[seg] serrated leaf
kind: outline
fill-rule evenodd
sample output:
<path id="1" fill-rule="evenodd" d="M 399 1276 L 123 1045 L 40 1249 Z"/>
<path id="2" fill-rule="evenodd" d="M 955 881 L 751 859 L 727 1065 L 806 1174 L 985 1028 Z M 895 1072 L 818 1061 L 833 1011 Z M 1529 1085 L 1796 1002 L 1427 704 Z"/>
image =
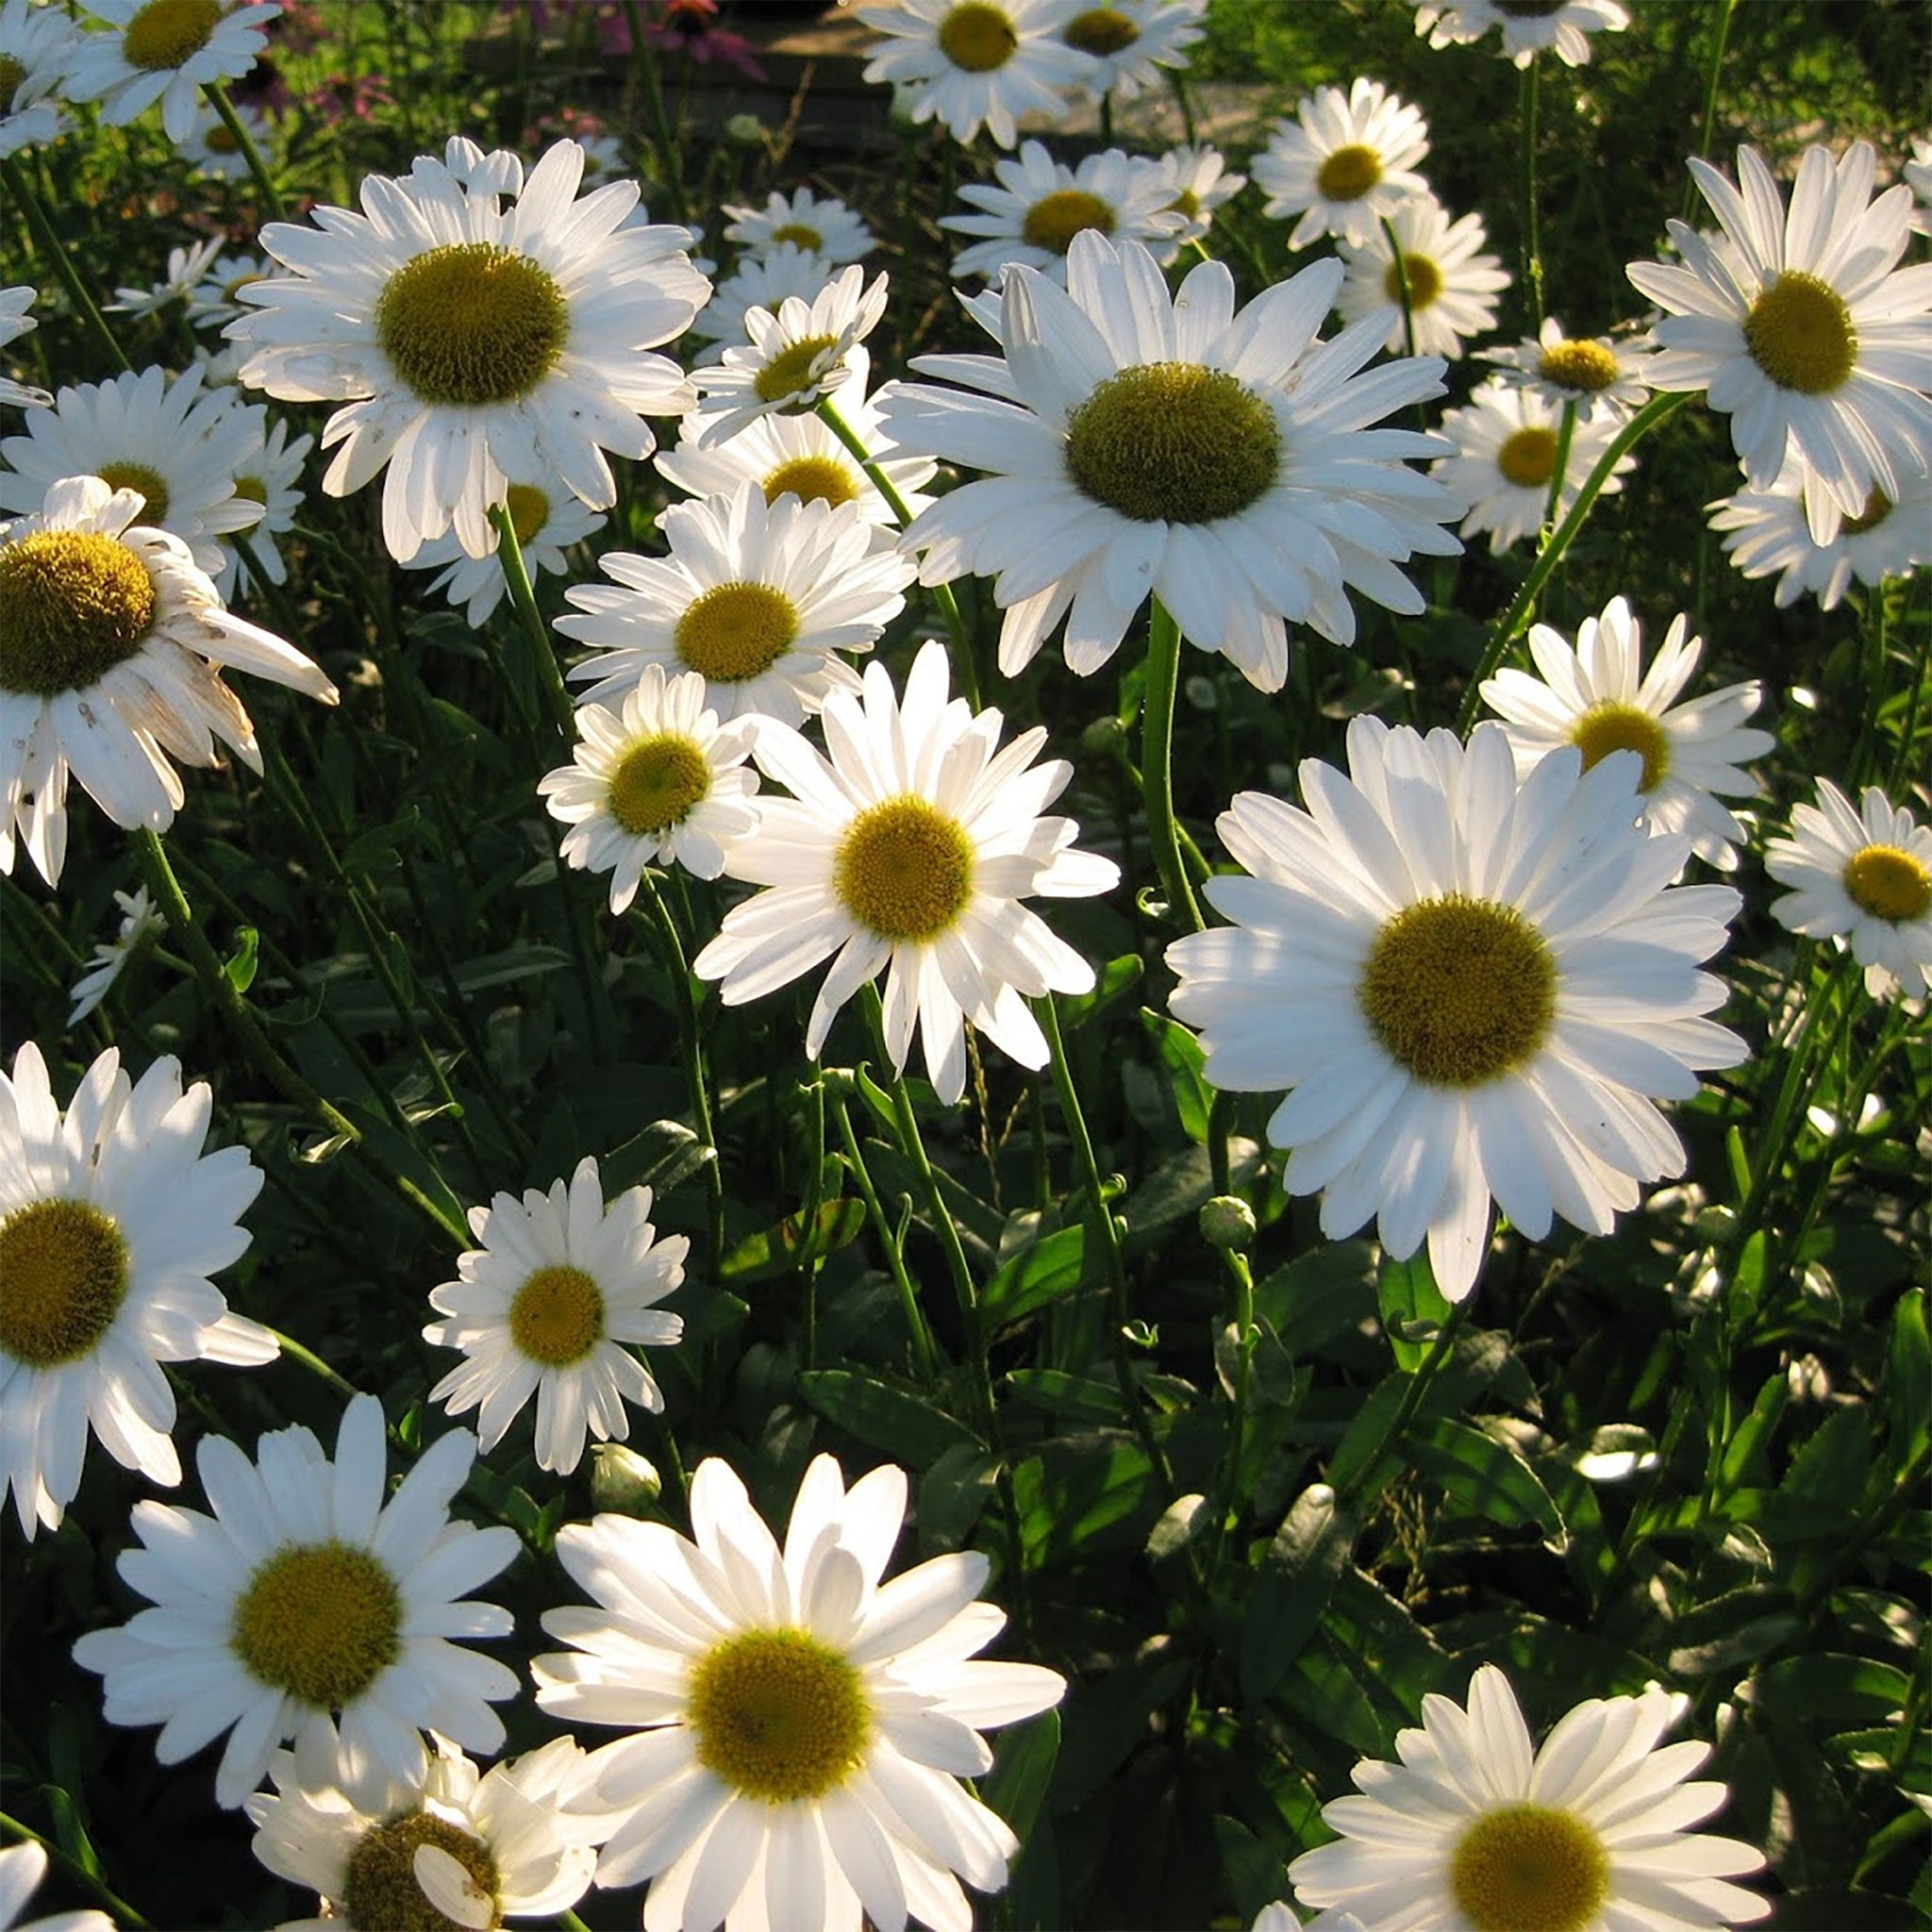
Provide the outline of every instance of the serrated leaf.
<path id="1" fill-rule="evenodd" d="M 870 1446 L 919 1471 L 932 1466 L 949 1448 L 965 1447 L 980 1452 L 984 1446 L 967 1426 L 922 1396 L 858 1369 L 803 1371 L 796 1379 L 799 1395 L 823 1416 Z"/>
<path id="2" fill-rule="evenodd" d="M 1316 1483 L 1298 1495 L 1262 1558 L 1249 1596 L 1241 1640 L 1240 1674 L 1244 1698 L 1256 1703 L 1274 1691 L 1318 1624 L 1329 1596 L 1347 1563 L 1358 1526 L 1355 1516 L 1328 1483 Z"/>
<path id="3" fill-rule="evenodd" d="M 1455 1503 L 1505 1527 L 1535 1527 L 1558 1554 L 1567 1546 L 1568 1533 L 1554 1499 L 1529 1464 L 1512 1449 L 1473 1426 L 1450 1418 L 1441 1418 L 1415 1424 L 1406 1443 L 1406 1454 L 1418 1472 L 1442 1489 Z"/>

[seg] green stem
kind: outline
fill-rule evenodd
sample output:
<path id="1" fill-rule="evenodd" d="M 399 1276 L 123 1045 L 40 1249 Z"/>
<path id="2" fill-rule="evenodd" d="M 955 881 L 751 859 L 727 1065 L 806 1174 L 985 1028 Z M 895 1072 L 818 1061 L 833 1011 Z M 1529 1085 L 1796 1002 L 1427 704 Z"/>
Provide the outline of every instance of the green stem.
<path id="1" fill-rule="evenodd" d="M 63 1874 L 108 1908 L 124 1932 L 145 1932 L 152 1923 L 56 1842 L 11 1816 L 0 1811 L 0 1829 L 21 1841 L 39 1844 Z"/>
<path id="2" fill-rule="evenodd" d="M 1387 216 L 1382 216 L 1380 225 L 1388 240 L 1391 252 L 1391 266 L 1395 275 L 1399 302 L 1402 315 L 1406 354 L 1412 358 L 1417 353 L 1412 297 L 1406 255 L 1392 221 Z"/>
<path id="3" fill-rule="evenodd" d="M 1178 679 L 1180 635 L 1178 625 L 1158 597 L 1151 600 L 1148 656 L 1143 698 L 1142 784 L 1150 842 L 1171 917 L 1178 917 L 1191 932 L 1206 926 L 1181 858 L 1172 793 L 1172 740 Z"/>
<path id="4" fill-rule="evenodd" d="M 283 1332 L 271 1327 L 267 1331 L 275 1341 L 283 1355 L 299 1364 L 345 1400 L 352 1400 L 361 1391 L 304 1344 Z"/>
<path id="5" fill-rule="evenodd" d="M 1697 155 L 1700 159 L 1708 159 L 1714 128 L 1721 70 L 1730 24 L 1737 0 L 1718 0 L 1717 20 L 1713 34 Z M 1682 219 L 1688 223 L 1692 217 L 1700 193 L 1693 176 L 1687 182 Z"/>
<path id="6" fill-rule="evenodd" d="M 265 218 L 278 221 L 284 218 L 283 201 L 263 157 L 245 125 L 233 108 L 222 84 L 217 79 L 203 83 L 203 91 L 242 155 L 262 202 Z"/>
<path id="7" fill-rule="evenodd" d="M 1540 84 L 1540 59 L 1535 52 L 1523 69 L 1519 113 L 1522 153 L 1523 232 L 1523 275 L 1531 297 L 1535 331 L 1540 331 L 1544 318 L 1543 271 L 1540 249 L 1537 152 Z"/>
<path id="8" fill-rule="evenodd" d="M 1234 1321 L 1237 1355 L 1225 1486 L 1216 1525 L 1217 1537 L 1225 1538 L 1239 1521 L 1244 1440 L 1255 1339 L 1254 1291 L 1253 1274 L 1245 1255 L 1233 1248 L 1220 1250 L 1234 1288 Z"/>
<path id="9" fill-rule="evenodd" d="M 1396 1450 L 1419 1410 L 1442 1363 L 1449 1357 L 1470 1303 L 1466 1300 L 1452 1304 L 1449 1314 L 1437 1332 L 1427 1355 L 1411 1378 L 1389 1431 L 1378 1447 L 1369 1457 L 1344 1493 L 1352 1499 L 1371 1492 L 1371 1479 Z"/>
<path id="10" fill-rule="evenodd" d="M 632 37 L 633 57 L 650 112 L 656 151 L 670 204 L 670 219 L 678 225 L 686 222 L 687 206 L 679 148 L 667 114 L 657 55 L 645 42 L 639 0 L 624 0 Z"/>
<path id="11" fill-rule="evenodd" d="M 16 205 L 47 265 L 55 271 L 86 327 L 117 369 L 129 372 L 132 366 L 104 317 L 46 212 L 35 190 L 11 156 L 0 156 L 0 180 Z"/>
<path id="12" fill-rule="evenodd" d="M 898 1292 L 911 1340 L 917 1371 L 921 1381 L 930 1385 L 941 1374 L 937 1349 L 904 1259 L 903 1249 L 887 1217 L 855 1134 L 842 1094 L 835 1099 L 835 1112 L 845 1158 L 867 1208 L 868 1215 L 886 1257 L 888 1268 Z"/>
<path id="13" fill-rule="evenodd" d="M 488 516 L 498 536 L 498 556 L 513 605 L 521 621 L 529 647 L 537 683 L 555 724 L 567 741 L 575 736 L 575 708 L 549 631 L 539 609 L 519 539 L 507 504 L 491 505 Z"/>
<path id="14" fill-rule="evenodd" d="M 1566 399 L 1562 408 L 1543 523 L 1545 532 L 1557 523 L 1574 441 L 1577 405 L 1574 399 Z"/>

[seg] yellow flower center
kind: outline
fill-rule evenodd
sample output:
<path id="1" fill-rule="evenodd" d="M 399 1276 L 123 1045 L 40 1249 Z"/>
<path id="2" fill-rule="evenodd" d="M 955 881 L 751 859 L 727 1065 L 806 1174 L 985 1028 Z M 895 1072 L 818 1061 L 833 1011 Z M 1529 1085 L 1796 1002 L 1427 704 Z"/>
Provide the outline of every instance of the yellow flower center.
<path id="1" fill-rule="evenodd" d="M 1864 846 L 1848 862 L 1843 873 L 1844 889 L 1859 910 L 1895 924 L 1921 918 L 1932 905 L 1932 873 L 1911 854 L 1894 846 L 1874 843 Z"/>
<path id="2" fill-rule="evenodd" d="M 811 363 L 823 353 L 837 346 L 838 338 L 831 334 L 808 336 L 785 347 L 758 372 L 752 387 L 760 400 L 769 404 L 780 403 L 811 389 L 831 373 L 829 369 L 814 373 Z"/>
<path id="3" fill-rule="evenodd" d="M 10 110 L 14 96 L 26 77 L 26 69 L 21 61 L 9 55 L 0 55 L 0 112 Z"/>
<path id="4" fill-rule="evenodd" d="M 234 493 L 236 497 L 266 506 L 267 500 L 266 486 L 262 479 L 248 475 L 234 478 Z"/>
<path id="5" fill-rule="evenodd" d="M 605 1330 L 605 1300 L 597 1282 L 584 1271 L 570 1265 L 549 1265 L 533 1272 L 517 1291 L 508 1314 L 511 1339 L 524 1357 L 548 1367 L 561 1367 L 583 1359 L 602 1338 Z"/>
<path id="6" fill-rule="evenodd" d="M 1497 454 L 1497 468 L 1506 480 L 1516 487 L 1541 489 L 1546 487 L 1554 474 L 1557 445 L 1557 434 L 1548 428 L 1531 426 L 1515 431 L 1501 445 Z"/>
<path id="7" fill-rule="evenodd" d="M 1743 330 L 1748 353 L 1777 386 L 1809 395 L 1830 392 L 1844 383 L 1856 364 L 1857 335 L 1847 304 L 1828 283 L 1803 272 L 1786 271 L 1757 297 L 1744 320 Z"/>
<path id="8" fill-rule="evenodd" d="M 241 289 L 267 279 L 261 273 L 250 272 L 235 276 L 222 286 L 222 293 L 225 300 L 233 301 Z"/>
<path id="9" fill-rule="evenodd" d="M 316 1543 L 286 1545 L 259 1565 L 235 1606 L 229 1645 L 252 1676 L 314 1708 L 339 1711 L 358 1697 L 400 1654 L 401 1599 L 391 1572 L 368 1549 L 333 1540 Z"/>
<path id="10" fill-rule="evenodd" d="M 871 807 L 856 815 L 842 837 L 834 862 L 833 880 L 839 897 L 857 922 L 877 936 L 895 942 L 927 942 L 952 928 L 970 900 L 974 871 L 974 847 L 961 825 L 924 799 L 908 793 Z"/>
<path id="11" fill-rule="evenodd" d="M 758 1628 L 728 1638 L 697 1660 L 690 1678 L 688 1712 L 700 1763 L 738 1791 L 770 1806 L 821 1797 L 840 1788 L 862 1762 L 872 1730 L 872 1709 L 858 1671 L 844 1658 L 803 1630 Z"/>
<path id="12" fill-rule="evenodd" d="M 711 790 L 711 772 L 706 754 L 694 741 L 681 734 L 668 733 L 634 742 L 625 753 L 609 784 L 609 808 L 612 816 L 625 831 L 640 836 L 657 833 L 683 821 Z"/>
<path id="13" fill-rule="evenodd" d="M 425 403 L 452 407 L 482 407 L 506 403 L 529 392 L 551 372 L 571 330 L 568 304 L 552 275 L 533 259 L 492 243 L 474 242 L 433 247 L 391 274 L 375 306 L 377 340 L 403 382 Z"/>
<path id="14" fill-rule="evenodd" d="M 1018 49 L 1018 35 L 1008 13 L 1002 8 L 976 0 L 966 0 L 950 8 L 940 24 L 937 34 L 938 47 L 956 67 L 972 73 L 989 72 L 1006 65 Z"/>
<path id="15" fill-rule="evenodd" d="M 1538 1051 L 1555 1013 L 1557 973 L 1550 952 L 1535 927 L 1512 908 L 1458 894 L 1416 902 L 1387 922 L 1376 936 L 1364 966 L 1357 997 L 1374 1035 L 1394 1059 L 1428 1084 L 1451 1087 L 1481 1086 L 1513 1070 Z"/>
<path id="16" fill-rule="evenodd" d="M 158 603 L 156 589 L 141 558 L 120 541 L 97 532 L 56 530 L 35 533 L 0 549 L 0 689 L 44 697 L 87 689 L 140 649 L 153 625 Z"/>
<path id="17" fill-rule="evenodd" d="M 486 1843 L 457 1825 L 422 1809 L 398 1816 L 364 1831 L 348 1857 L 341 1899 L 334 1901 L 351 1932 L 466 1932 L 431 1904 L 415 1880 L 413 1865 L 416 1849 L 425 1844 L 439 1848 L 457 1860 L 491 1902 L 491 1928 L 503 1924 L 497 1862 Z"/>
<path id="18" fill-rule="evenodd" d="M 1607 389 L 1619 378 L 1619 365 L 1614 352 L 1596 341 L 1585 339 L 1560 341 L 1541 353 L 1537 370 L 1541 380 L 1562 389 L 1593 394 Z"/>
<path id="19" fill-rule="evenodd" d="M 126 1245 L 115 1222 L 88 1203 L 67 1199 L 32 1201 L 0 1221 L 0 1352 L 30 1367 L 44 1369 L 90 1355 L 108 1329 L 125 1298 L 128 1283 Z"/>
<path id="20" fill-rule="evenodd" d="M 1456 1903 L 1476 1932 L 1579 1932 L 1593 1921 L 1608 1894 L 1609 1864 L 1600 1838 L 1591 1826 L 1570 1813 L 1533 1805 L 1516 1805 L 1485 1812 L 1463 1835 L 1453 1855 L 1450 1878 Z"/>
<path id="21" fill-rule="evenodd" d="M 1317 186 L 1324 198 L 1332 201 L 1346 201 L 1359 199 L 1382 180 L 1383 171 L 1378 152 L 1369 145 L 1355 143 L 1336 148 L 1324 161 L 1317 175 Z"/>
<path id="22" fill-rule="evenodd" d="M 818 251 L 824 248 L 824 239 L 820 231 L 804 224 L 791 223 L 774 228 L 771 239 L 772 246 L 789 242 L 806 251 Z"/>
<path id="23" fill-rule="evenodd" d="M 133 490 L 144 499 L 136 522 L 151 526 L 161 524 L 167 515 L 171 498 L 165 480 L 151 466 L 130 461 L 111 461 L 98 466 L 95 473 L 114 490 Z"/>
<path id="24" fill-rule="evenodd" d="M 1402 301 L 1402 278 L 1407 272 L 1409 310 L 1418 313 L 1433 305 L 1439 299 L 1442 287 L 1442 273 L 1433 258 L 1415 253 L 1403 253 L 1391 261 L 1385 275 L 1384 283 L 1387 300 L 1399 306 Z"/>
<path id="25" fill-rule="evenodd" d="M 1840 535 L 1860 535 L 1884 524 L 1895 507 L 1891 499 L 1881 490 L 1874 486 L 1869 494 L 1863 510 L 1857 515 L 1843 518 L 1840 526 Z"/>
<path id="26" fill-rule="evenodd" d="M 836 458 L 821 455 L 791 458 L 769 472 L 761 486 L 768 506 L 789 491 L 805 503 L 820 501 L 838 506 L 857 500 L 860 491 L 849 468 Z"/>
<path id="27" fill-rule="evenodd" d="M 1051 192 L 1028 208 L 1023 224 L 1022 237 L 1027 244 L 1065 256 L 1075 235 L 1090 229 L 1108 236 L 1115 228 L 1115 212 L 1109 204 L 1100 197 L 1076 188 Z"/>
<path id="28" fill-rule="evenodd" d="M 205 132 L 204 142 L 209 152 L 224 155 L 231 155 L 239 152 L 239 145 L 233 134 L 225 125 L 219 122 Z"/>
<path id="29" fill-rule="evenodd" d="M 1183 188 L 1174 200 L 1168 205 L 1170 210 L 1178 212 L 1191 219 L 1198 217 L 1202 210 L 1200 197 L 1191 188 Z"/>
<path id="30" fill-rule="evenodd" d="M 1626 750 L 1638 752 L 1643 759 L 1640 791 L 1648 794 L 1668 774 L 1671 763 L 1671 742 L 1658 719 L 1639 707 L 1607 700 L 1591 708 L 1574 723 L 1570 741 L 1581 748 L 1583 768 L 1586 773 L 1612 752 Z"/>
<path id="31" fill-rule="evenodd" d="M 675 634 L 675 648 L 682 663 L 710 682 L 734 683 L 760 676 L 791 647 L 798 633 L 798 613 L 789 598 L 772 586 L 755 582 L 736 582 L 711 588 L 695 599 L 679 619 Z"/>
<path id="32" fill-rule="evenodd" d="M 550 517 L 550 500 L 543 491 L 531 484 L 511 483 L 506 491 L 505 505 L 512 529 L 521 547 L 531 543 L 543 529 Z"/>
<path id="33" fill-rule="evenodd" d="M 1178 360 L 1126 369 L 1102 381 L 1068 419 L 1064 455 L 1070 478 L 1086 495 L 1134 520 L 1204 524 L 1237 515 L 1267 491 L 1279 473 L 1280 432 L 1269 404 L 1225 372 Z"/>
<path id="34" fill-rule="evenodd" d="M 1116 9 L 1103 7 L 1088 9 L 1074 16 L 1063 28 L 1063 39 L 1068 44 L 1094 56 L 1104 58 L 1118 53 L 1140 39 L 1140 29 L 1129 18 Z"/>
<path id="35" fill-rule="evenodd" d="M 208 43 L 222 17 L 223 8 L 217 0 L 150 0 L 127 22 L 123 40 L 123 54 L 129 66 L 148 72 L 178 68 Z"/>

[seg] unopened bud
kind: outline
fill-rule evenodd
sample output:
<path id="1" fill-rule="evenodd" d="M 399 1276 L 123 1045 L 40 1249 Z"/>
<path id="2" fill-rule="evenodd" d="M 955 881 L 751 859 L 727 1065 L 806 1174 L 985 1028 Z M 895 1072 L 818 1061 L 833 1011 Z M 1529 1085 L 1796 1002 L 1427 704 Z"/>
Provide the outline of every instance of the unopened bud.
<path id="1" fill-rule="evenodd" d="M 1224 1250 L 1245 1251 L 1252 1243 L 1257 1230 L 1254 1211 L 1245 1201 L 1238 1197 L 1223 1195 L 1212 1198 L 1200 1210 L 1198 1225 L 1201 1238 L 1210 1245 Z"/>
<path id="2" fill-rule="evenodd" d="M 594 1507 L 599 1510 L 641 1517 L 653 1516 L 661 1491 L 661 1477 L 652 1462 L 620 1443 L 607 1442 L 593 1447 L 590 1487 Z"/>

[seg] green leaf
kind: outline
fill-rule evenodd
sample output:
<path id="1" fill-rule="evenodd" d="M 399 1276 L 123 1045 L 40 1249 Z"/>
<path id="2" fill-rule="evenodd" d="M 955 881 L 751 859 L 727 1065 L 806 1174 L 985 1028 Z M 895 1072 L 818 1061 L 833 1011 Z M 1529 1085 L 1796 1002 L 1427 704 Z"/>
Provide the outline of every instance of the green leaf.
<path id="1" fill-rule="evenodd" d="M 854 1240 L 865 1224 L 865 1204 L 857 1196 L 823 1203 L 808 1226 L 795 1214 L 738 1242 L 717 1267 L 719 1279 L 745 1283 L 779 1277 L 835 1251 Z"/>
<path id="2" fill-rule="evenodd" d="M 1005 1380 L 1013 1392 L 1031 1407 L 1067 1421 L 1119 1424 L 1124 1420 L 1120 1390 L 1116 1382 L 1081 1376 L 1057 1370 L 1017 1369 L 1008 1373 Z"/>
<path id="3" fill-rule="evenodd" d="M 1285 1352 L 1295 1360 L 1318 1352 L 1335 1337 L 1353 1331 L 1376 1311 L 1374 1246 L 1364 1241 L 1322 1243 L 1268 1274 L 1256 1287 L 1257 1310 L 1270 1322 Z"/>
<path id="4" fill-rule="evenodd" d="M 1280 1857 L 1267 1849 L 1247 1826 L 1226 1814 L 1217 1814 L 1211 1823 L 1224 1868 L 1241 1924 L 1250 1924 L 1266 1906 L 1288 1895 L 1286 1869 Z"/>
<path id="5" fill-rule="evenodd" d="M 1208 1148 L 1192 1146 L 1162 1162 L 1127 1198 L 1121 1209 L 1129 1225 L 1123 1248 L 1130 1255 L 1157 1247 L 1160 1236 L 1180 1222 L 1191 1222 L 1214 1192 Z M 1237 1136 L 1229 1143 L 1231 1187 L 1239 1192 L 1249 1185 L 1259 1164 L 1260 1147 L 1253 1141 Z"/>
<path id="6" fill-rule="evenodd" d="M 1892 1456 L 1901 1465 L 1924 1453 L 1932 1431 L 1932 1339 L 1928 1339 L 1925 1290 L 1913 1287 L 1902 1296 L 1894 1311 L 1886 1379 L 1893 1429 Z"/>
<path id="7" fill-rule="evenodd" d="M 1329 1484 L 1311 1484 L 1297 1498 L 1263 1557 L 1249 1597 L 1241 1641 L 1240 1674 L 1243 1696 L 1252 1703 L 1267 1697 L 1281 1680 L 1318 1624 L 1329 1596 L 1347 1563 L 1359 1524 Z"/>
<path id="8" fill-rule="evenodd" d="M 1000 1461 L 974 1443 L 957 1443 L 943 1450 L 923 1475 L 917 1489 L 915 1515 L 923 1544 L 941 1549 L 956 1549 L 967 1541 L 991 1495 Z"/>
<path id="9" fill-rule="evenodd" d="M 237 930 L 237 949 L 224 963 L 224 971 L 237 991 L 244 993 L 248 991 L 257 974 L 258 934 L 257 928 L 245 924 Z"/>
<path id="10" fill-rule="evenodd" d="M 1812 1653 L 1780 1659 L 1760 1670 L 1742 1694 L 1773 1717 L 1837 1732 L 1863 1724 L 1889 1722 L 1904 1708 L 1910 1687 L 1906 1674 L 1892 1666 L 1860 1657 L 1832 1653 Z"/>
<path id="11" fill-rule="evenodd" d="M 1184 1133 L 1198 1145 L 1207 1142 L 1213 1092 L 1204 1078 L 1205 1056 L 1194 1035 L 1177 1022 L 1143 1007 L 1140 1015 L 1142 1026 L 1155 1047 L 1169 1077 L 1169 1085 Z"/>
<path id="12" fill-rule="evenodd" d="M 1085 1226 L 1074 1226 L 1057 1231 L 1037 1241 L 1002 1266 L 981 1292 L 981 1316 L 990 1332 L 1019 1322 L 1064 1295 L 1074 1293 L 1081 1285 L 1085 1263 Z"/>
<path id="13" fill-rule="evenodd" d="M 1159 1487 L 1145 1453 L 1131 1436 L 1120 1430 L 1094 1430 L 1082 1436 L 1053 1439 L 1014 1468 L 1013 1484 L 1028 1567 L 1041 1567 L 1088 1551 L 1110 1531 L 1122 1530 L 1115 1541 L 1137 1548 L 1159 1512 Z"/>
<path id="14" fill-rule="evenodd" d="M 1416 1424 L 1405 1447 L 1412 1465 L 1459 1505 L 1505 1527 L 1535 1527 L 1557 1554 L 1567 1546 L 1568 1532 L 1552 1496 L 1527 1462 L 1517 1452 L 1475 1428 L 1448 1417 Z"/>
<path id="15" fill-rule="evenodd" d="M 637 1186 L 649 1186 L 658 1200 L 700 1170 L 715 1155 L 691 1129 L 674 1120 L 654 1122 L 600 1159 L 600 1175 L 608 1198 Z"/>
<path id="16" fill-rule="evenodd" d="M 993 1767 L 978 1784 L 978 1794 L 983 1802 L 1003 1819 L 1024 1845 L 1044 1803 L 1058 1754 L 1061 1731 L 1058 1711 L 1050 1708 L 1031 1720 L 1005 1730 L 995 1745 Z"/>
<path id="17" fill-rule="evenodd" d="M 1384 1256 L 1377 1277 L 1377 1296 L 1382 1321 L 1399 1368 L 1417 1371 L 1428 1354 L 1428 1345 L 1450 1316 L 1450 1305 L 1437 1288 L 1424 1246 L 1405 1261 Z"/>
<path id="18" fill-rule="evenodd" d="M 1093 990 L 1086 994 L 1058 996 L 1058 1014 L 1063 1033 L 1071 1033 L 1117 1001 L 1139 982 L 1142 975 L 1143 964 L 1139 954 L 1127 954 L 1109 960 L 1099 971 Z"/>
<path id="19" fill-rule="evenodd" d="M 933 1465 L 948 1449 L 963 1446 L 979 1452 L 983 1447 L 971 1429 L 919 1394 L 901 1389 L 874 1374 L 852 1369 L 804 1371 L 797 1377 L 798 1392 L 814 1410 L 871 1447 L 922 1471 Z"/>

